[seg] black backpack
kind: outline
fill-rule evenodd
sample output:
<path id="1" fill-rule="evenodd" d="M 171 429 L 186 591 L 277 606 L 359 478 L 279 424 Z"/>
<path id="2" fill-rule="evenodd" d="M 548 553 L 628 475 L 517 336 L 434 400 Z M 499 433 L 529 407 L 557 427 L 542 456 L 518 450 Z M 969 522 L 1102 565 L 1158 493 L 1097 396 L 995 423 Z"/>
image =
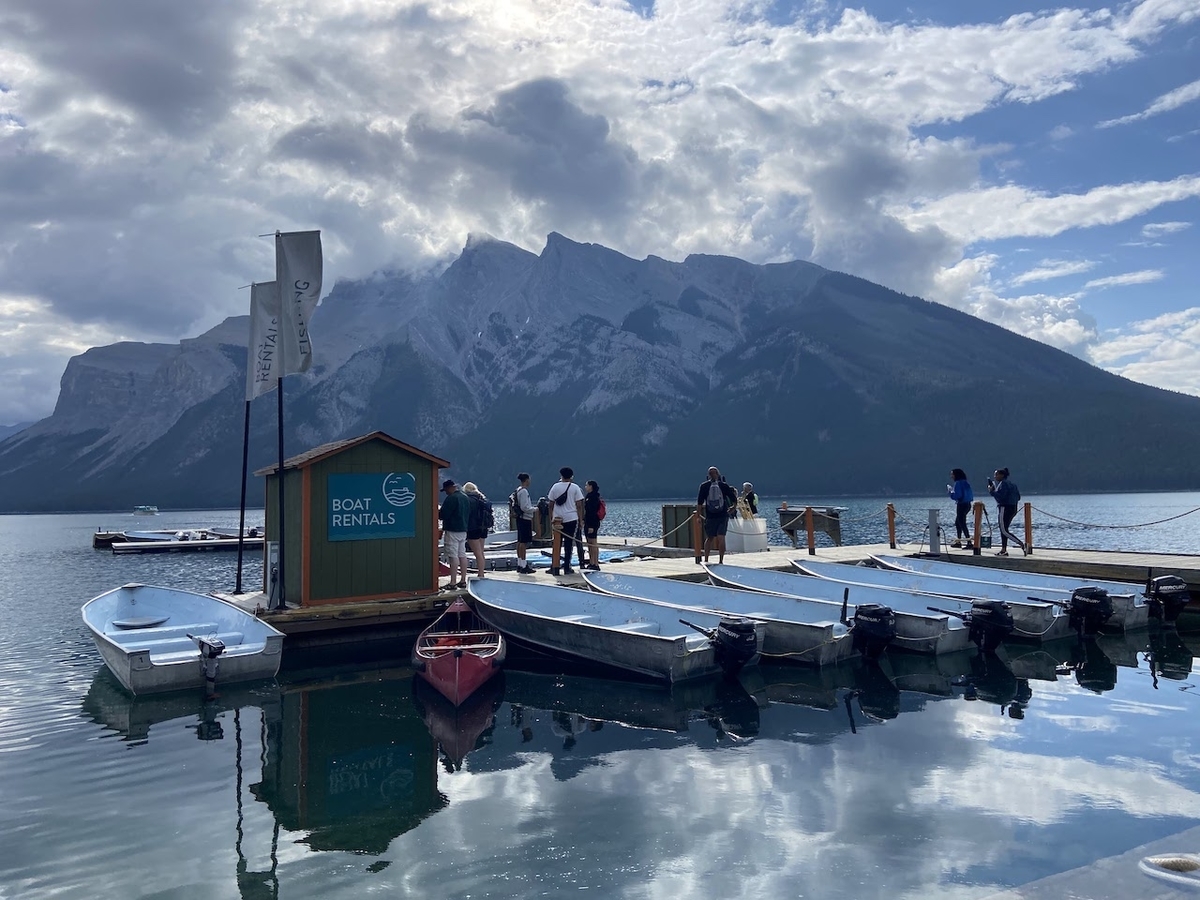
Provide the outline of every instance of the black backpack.
<path id="1" fill-rule="evenodd" d="M 522 512 L 518 500 L 518 490 L 513 490 L 508 499 L 510 515 L 516 519 L 522 518 Z"/>
<path id="2" fill-rule="evenodd" d="M 492 504 L 484 498 L 480 497 L 476 500 L 481 506 L 481 517 L 485 530 L 490 532 L 494 527 L 494 514 Z"/>

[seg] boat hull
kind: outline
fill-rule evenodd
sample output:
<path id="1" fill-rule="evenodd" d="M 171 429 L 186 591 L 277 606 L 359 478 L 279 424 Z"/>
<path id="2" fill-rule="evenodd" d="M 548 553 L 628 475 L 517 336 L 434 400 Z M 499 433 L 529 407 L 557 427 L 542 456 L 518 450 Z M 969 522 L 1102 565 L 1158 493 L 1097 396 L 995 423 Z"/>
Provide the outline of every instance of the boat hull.
<path id="1" fill-rule="evenodd" d="M 219 638 L 226 648 L 217 658 L 216 685 L 270 678 L 278 674 L 284 634 L 239 608 L 219 599 L 173 589 L 130 584 L 101 595 L 84 605 L 82 615 L 103 661 L 124 688 L 137 695 L 206 687 L 207 682 L 199 648 L 187 634 Z M 140 614 L 153 625 L 121 628 L 111 624 L 115 621 L 131 621 Z"/>
<path id="2" fill-rule="evenodd" d="M 488 628 L 461 597 L 455 599 L 439 618 L 419 635 L 412 652 L 412 665 L 418 676 L 426 681 L 455 706 L 464 702 L 499 671 L 506 657 L 506 648 L 503 636 L 496 630 Z"/>
<path id="3" fill-rule="evenodd" d="M 852 615 L 857 603 L 879 603 L 892 609 L 896 619 L 896 636 L 889 648 L 907 652 L 935 655 L 958 652 L 971 646 L 968 630 L 950 616 L 930 612 L 925 602 L 916 603 L 912 598 L 903 598 L 887 591 L 857 591 L 852 588 L 846 614 Z M 728 587 L 774 594 L 814 603 L 825 604 L 840 612 L 840 598 L 844 588 L 834 586 L 833 582 L 822 582 L 795 574 L 727 565 L 712 565 L 705 567 L 713 583 Z"/>
<path id="4" fill-rule="evenodd" d="M 711 675 L 722 671 L 708 637 L 678 624 L 678 614 L 652 604 L 561 587 L 493 582 L 485 579 L 472 581 L 469 588 L 478 615 L 507 636 L 550 654 L 599 664 L 651 679 L 674 682 Z M 720 618 L 697 612 L 689 617 L 702 627 L 715 629 Z M 760 647 L 763 637 L 761 623 L 756 624 L 755 631 Z"/>

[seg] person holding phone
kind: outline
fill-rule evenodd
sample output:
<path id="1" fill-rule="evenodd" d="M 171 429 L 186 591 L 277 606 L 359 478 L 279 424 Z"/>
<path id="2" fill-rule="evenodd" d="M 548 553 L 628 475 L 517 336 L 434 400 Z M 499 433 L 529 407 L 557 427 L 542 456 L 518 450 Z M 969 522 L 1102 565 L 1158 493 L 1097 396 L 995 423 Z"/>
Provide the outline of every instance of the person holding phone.
<path id="1" fill-rule="evenodd" d="M 960 548 L 971 545 L 971 538 L 967 523 L 967 516 L 974 498 L 971 486 L 964 471 L 960 468 L 954 468 L 950 474 L 952 484 L 947 485 L 948 494 L 956 505 L 956 516 L 955 521 L 956 537 L 950 546 L 956 548 Z"/>

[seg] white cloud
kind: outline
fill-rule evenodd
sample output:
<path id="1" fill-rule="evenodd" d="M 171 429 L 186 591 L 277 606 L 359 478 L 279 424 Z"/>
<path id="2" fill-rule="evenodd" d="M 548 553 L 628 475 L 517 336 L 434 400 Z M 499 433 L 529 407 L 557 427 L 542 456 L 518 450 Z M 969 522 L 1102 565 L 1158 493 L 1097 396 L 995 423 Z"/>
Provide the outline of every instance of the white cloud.
<path id="1" fill-rule="evenodd" d="M 1084 289 L 1100 289 L 1117 286 L 1124 286 L 1150 283 L 1161 280 L 1165 274 L 1159 270 L 1141 270 L 1132 272 L 1090 280 L 1084 284 Z"/>
<path id="2" fill-rule="evenodd" d="M 1192 223 L 1188 222 L 1170 221 L 1158 223 L 1149 223 L 1143 226 L 1141 230 L 1142 236 L 1148 239 L 1153 240 L 1169 234 L 1177 233 L 1190 228 Z"/>
<path id="3" fill-rule="evenodd" d="M 1146 109 L 1139 113 L 1100 122 L 1097 127 L 1106 128 L 1138 121 L 1176 109 L 1186 104 L 1200 99 L 1200 79 L 1192 82 L 1156 98 Z"/>
<path id="4" fill-rule="evenodd" d="M 1194 307 L 1145 320 L 1138 320 L 1107 335 L 1088 351 L 1092 361 L 1103 368 L 1135 381 L 1200 396 L 1200 367 L 1195 362 L 1200 356 L 1200 307 Z"/>
<path id="5" fill-rule="evenodd" d="M 1027 271 L 1011 279 L 1010 284 L 1014 286 L 1018 286 L 1032 282 L 1043 281 L 1087 272 L 1095 266 L 1096 262 L 1085 260 L 1075 261 L 1053 260 L 1044 260 L 1035 268 Z"/>
<path id="6" fill-rule="evenodd" d="M 1200 193 L 1200 177 L 1190 174 L 1064 191 L 985 181 L 982 171 L 1023 172 L 1019 149 L 974 141 L 966 127 L 975 116 L 1080 90 L 1090 75 L 1116 69 L 1146 54 L 1160 34 L 1197 18 L 1192 0 L 1149 0 L 1118 10 L 1058 9 L 957 26 L 885 21 L 851 8 L 828 20 L 818 6 L 787 23 L 773 23 L 739 0 L 661 0 L 647 16 L 619 2 L 509 0 L 505 5 L 439 0 L 414 6 L 375 0 L 287 3 L 265 0 L 169 7 L 149 19 L 132 7 L 103 12 L 65 0 L 13 0 L 0 9 L 0 123 L 0 283 L 63 320 L 109 333 L 175 341 L 245 309 L 237 287 L 272 271 L 269 245 L 255 236 L 279 228 L 322 228 L 329 283 L 387 266 L 419 266 L 458 250 L 468 232 L 485 232 L 536 249 L 550 230 L 640 256 L 717 252 L 760 262 L 805 258 L 903 290 L 966 305 L 973 244 L 1010 237 L 1045 238 L 1070 230 L 1117 223 Z M 1002 320 L 1073 346 L 1085 323 L 1066 302 L 1022 298 Z M 28 404 L 9 403 L 0 362 L 0 422 Z M 57 378 L 60 357 L 41 357 Z M 1071 128 L 1061 124 L 1050 136 L 1063 141 Z"/>

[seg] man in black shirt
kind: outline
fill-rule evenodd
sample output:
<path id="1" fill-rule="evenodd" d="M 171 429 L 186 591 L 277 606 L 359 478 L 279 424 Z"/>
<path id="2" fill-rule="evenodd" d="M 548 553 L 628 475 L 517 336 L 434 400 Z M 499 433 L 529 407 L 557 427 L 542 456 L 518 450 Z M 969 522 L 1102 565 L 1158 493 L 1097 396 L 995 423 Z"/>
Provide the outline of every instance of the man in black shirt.
<path id="1" fill-rule="evenodd" d="M 737 495 L 733 488 L 727 484 L 716 467 L 710 467 L 708 471 L 708 479 L 700 485 L 697 502 L 697 514 L 703 519 L 705 535 L 704 546 L 704 562 L 708 562 L 711 549 L 715 547 L 719 554 L 719 563 L 723 563 L 726 544 L 725 536 L 727 531 L 730 510 L 736 507 Z"/>

